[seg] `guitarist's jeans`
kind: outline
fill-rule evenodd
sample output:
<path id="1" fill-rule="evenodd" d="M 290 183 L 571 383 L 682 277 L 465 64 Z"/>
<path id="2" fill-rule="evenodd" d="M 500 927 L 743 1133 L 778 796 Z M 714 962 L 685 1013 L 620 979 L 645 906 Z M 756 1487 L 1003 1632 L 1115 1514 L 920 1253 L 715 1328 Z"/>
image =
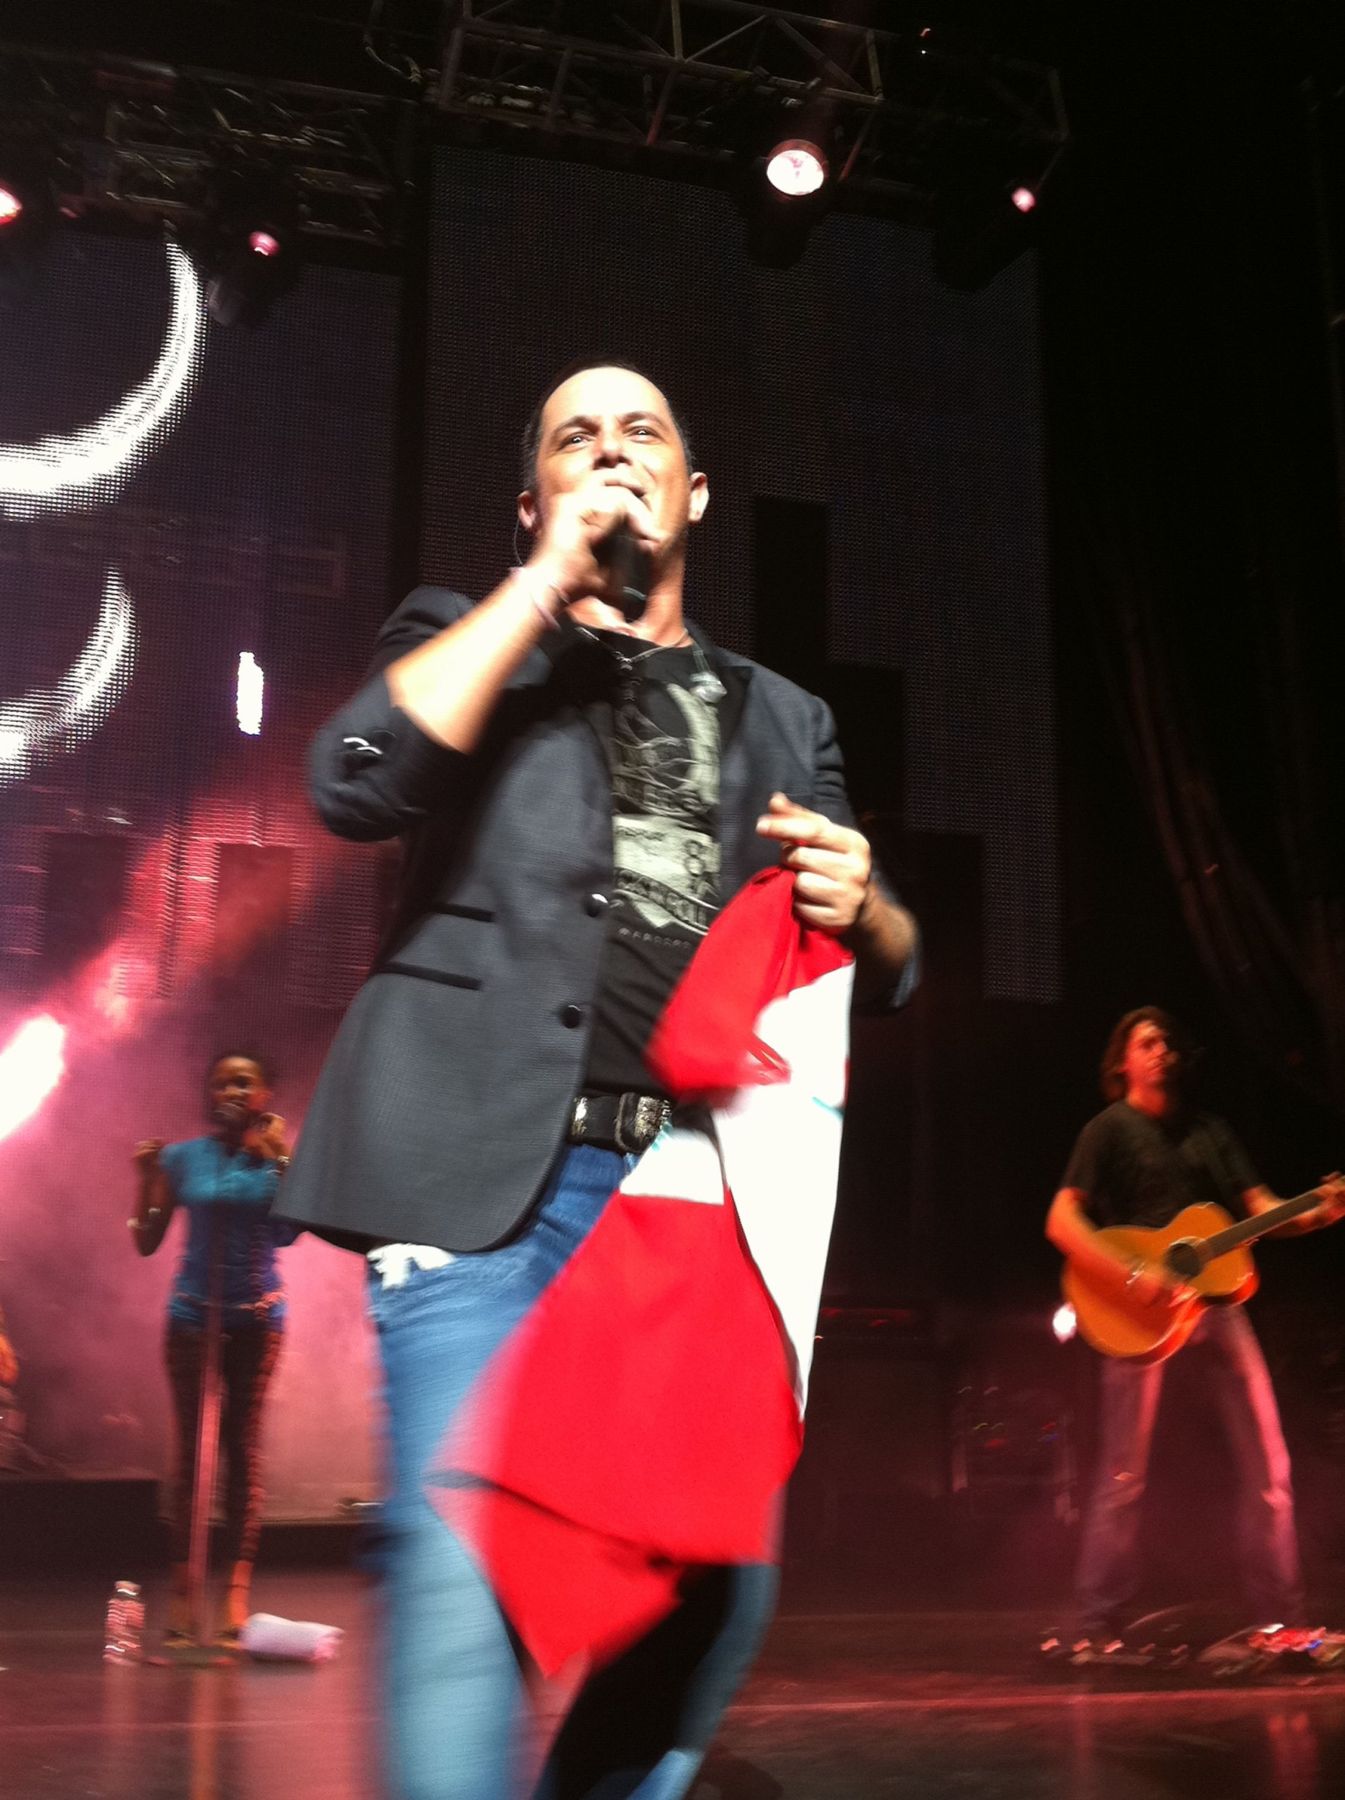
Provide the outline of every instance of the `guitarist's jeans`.
<path id="1" fill-rule="evenodd" d="M 1270 1376 L 1256 1336 L 1242 1307 L 1210 1307 L 1178 1358 L 1199 1357 L 1202 1367 L 1202 1390 L 1221 1415 L 1236 1469 L 1240 1556 L 1246 1597 L 1257 1621 L 1303 1622 L 1304 1606 L 1289 1459 Z M 1104 1357 L 1100 1370 L 1100 1422 L 1097 1473 L 1086 1514 L 1076 1584 L 1079 1628 L 1090 1636 L 1106 1636 L 1121 1623 L 1138 1587 L 1138 1533 L 1155 1420 L 1168 1361 L 1145 1365 Z"/>

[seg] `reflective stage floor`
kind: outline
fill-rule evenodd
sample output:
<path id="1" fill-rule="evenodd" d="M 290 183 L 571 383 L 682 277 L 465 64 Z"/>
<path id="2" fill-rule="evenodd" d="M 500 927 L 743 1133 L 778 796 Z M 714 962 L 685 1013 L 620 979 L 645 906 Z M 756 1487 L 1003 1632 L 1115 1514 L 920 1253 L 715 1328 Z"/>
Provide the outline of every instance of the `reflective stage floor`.
<path id="1" fill-rule="evenodd" d="M 1036 1653 L 1037 1619 L 1025 1614 L 960 1612 L 807 1612 L 787 1607 L 777 1622 L 755 1674 L 728 1718 L 695 1800 L 1212 1800 L 1338 1800 L 1345 1791 L 1345 1675 L 1279 1676 L 1256 1685 L 1173 1674 L 1139 1688 L 1050 1678 Z M 256 1604 L 268 1611 L 340 1625 L 348 1633 L 340 1659 L 319 1669 L 246 1663 L 217 1669 L 107 1668 L 100 1659 L 103 1591 L 91 1582 L 12 1582 L 0 1588 L 0 1795 L 18 1800 L 377 1800 L 373 1745 L 377 1730 L 369 1589 L 355 1574 L 307 1570 L 259 1575 Z"/>

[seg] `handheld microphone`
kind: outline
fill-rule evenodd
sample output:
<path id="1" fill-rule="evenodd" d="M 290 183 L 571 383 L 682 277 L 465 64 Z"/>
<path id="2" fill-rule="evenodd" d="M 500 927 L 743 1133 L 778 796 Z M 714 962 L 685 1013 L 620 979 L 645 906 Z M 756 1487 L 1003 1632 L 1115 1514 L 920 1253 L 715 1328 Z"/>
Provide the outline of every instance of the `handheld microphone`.
<path id="1" fill-rule="evenodd" d="M 651 578 L 650 558 L 624 520 L 605 542 L 602 562 L 616 577 L 620 584 L 621 592 L 618 604 L 627 622 L 632 623 L 639 619 L 646 609 Z"/>
<path id="2" fill-rule="evenodd" d="M 226 1101 L 214 1105 L 211 1109 L 210 1118 L 215 1125 L 232 1126 L 241 1124 L 244 1130 L 251 1128 L 253 1124 L 266 1116 L 255 1114 L 245 1109 L 241 1110 L 236 1106 Z"/>

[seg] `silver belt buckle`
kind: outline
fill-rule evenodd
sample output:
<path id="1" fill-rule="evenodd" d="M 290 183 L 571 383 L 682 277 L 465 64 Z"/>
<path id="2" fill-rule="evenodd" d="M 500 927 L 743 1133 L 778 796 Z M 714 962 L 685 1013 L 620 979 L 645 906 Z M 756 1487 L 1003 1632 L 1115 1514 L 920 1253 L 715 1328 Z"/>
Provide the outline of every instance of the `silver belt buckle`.
<path id="1" fill-rule="evenodd" d="M 614 1132 L 617 1147 L 624 1153 L 635 1155 L 643 1153 L 656 1138 L 670 1111 L 668 1103 L 653 1096 L 626 1094 L 621 1095 L 618 1100 Z"/>

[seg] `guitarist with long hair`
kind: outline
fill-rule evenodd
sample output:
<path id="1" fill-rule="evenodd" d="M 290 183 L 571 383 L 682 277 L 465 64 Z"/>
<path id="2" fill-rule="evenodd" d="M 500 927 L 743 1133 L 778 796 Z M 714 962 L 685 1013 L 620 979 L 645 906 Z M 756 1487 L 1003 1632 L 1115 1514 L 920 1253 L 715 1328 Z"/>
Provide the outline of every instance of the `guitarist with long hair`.
<path id="1" fill-rule="evenodd" d="M 1138 1532 L 1153 1430 L 1167 1361 L 1175 1346 L 1191 1342 L 1207 1365 L 1204 1390 L 1223 1416 L 1236 1472 L 1243 1584 L 1258 1621 L 1301 1626 L 1305 1613 L 1289 1460 L 1269 1372 L 1246 1311 L 1238 1304 L 1204 1305 L 1203 1295 L 1236 1302 L 1255 1286 L 1245 1251 L 1224 1248 L 1229 1236 L 1298 1234 L 1330 1224 L 1345 1213 L 1345 1183 L 1336 1175 L 1296 1201 L 1282 1202 L 1260 1180 L 1227 1123 L 1188 1104 L 1183 1088 L 1190 1056 L 1175 1020 L 1155 1006 L 1125 1013 L 1111 1033 L 1101 1064 L 1102 1090 L 1110 1104 L 1083 1127 L 1048 1215 L 1045 1234 L 1070 1261 L 1066 1287 L 1076 1299 L 1082 1333 L 1101 1350 L 1099 1443 L 1095 1479 L 1085 1515 L 1076 1586 L 1080 1647 L 1100 1653 L 1113 1644 L 1138 1586 Z M 1218 1238 L 1205 1227 L 1231 1224 L 1246 1221 Z M 1283 1223 L 1267 1217 L 1282 1208 Z"/>

